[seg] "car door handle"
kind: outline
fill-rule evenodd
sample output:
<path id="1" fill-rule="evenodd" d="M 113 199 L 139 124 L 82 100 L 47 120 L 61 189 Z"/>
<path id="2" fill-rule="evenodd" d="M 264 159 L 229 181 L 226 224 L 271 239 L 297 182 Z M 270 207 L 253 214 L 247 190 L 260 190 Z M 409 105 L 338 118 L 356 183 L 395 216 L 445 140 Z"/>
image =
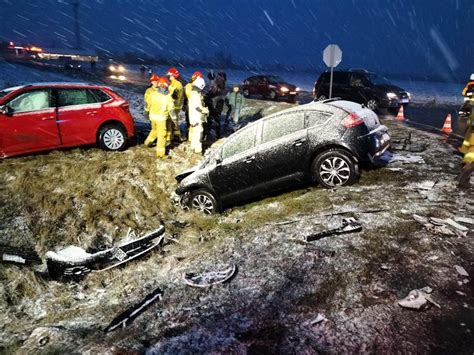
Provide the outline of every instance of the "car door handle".
<path id="1" fill-rule="evenodd" d="M 249 164 L 250 163 L 251 163 L 255 160 L 255 156 L 254 156 L 247 158 L 245 161 L 245 163 Z"/>
<path id="2" fill-rule="evenodd" d="M 302 145 L 306 140 L 307 139 L 298 139 L 300 140 L 296 140 L 293 144 L 293 146 L 298 147 Z"/>
<path id="3" fill-rule="evenodd" d="M 55 116 L 46 116 L 41 118 L 42 121 L 53 120 L 55 119 Z"/>
<path id="4" fill-rule="evenodd" d="M 90 115 L 96 115 L 97 113 L 97 111 L 90 111 L 85 114 L 92 116 Z"/>

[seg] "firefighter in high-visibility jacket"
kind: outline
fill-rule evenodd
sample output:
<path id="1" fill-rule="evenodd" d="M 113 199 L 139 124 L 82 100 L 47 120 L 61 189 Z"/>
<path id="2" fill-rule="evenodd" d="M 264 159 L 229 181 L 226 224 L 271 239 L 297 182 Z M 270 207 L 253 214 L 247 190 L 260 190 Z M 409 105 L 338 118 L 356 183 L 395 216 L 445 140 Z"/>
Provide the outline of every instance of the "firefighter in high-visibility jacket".
<path id="1" fill-rule="evenodd" d="M 144 98 L 144 110 L 145 118 L 150 120 L 149 115 L 150 97 L 151 93 L 158 90 L 158 83 L 159 77 L 155 74 L 153 74 L 150 78 L 151 86 L 145 91 Z M 151 121 L 151 131 L 156 131 L 156 128 L 152 126 L 154 125 L 153 121 Z M 147 144 L 145 145 L 150 145 L 154 140 Z"/>
<path id="2" fill-rule="evenodd" d="M 189 94 L 189 98 L 188 105 L 190 126 L 189 133 L 190 147 L 192 152 L 198 153 L 202 153 L 202 142 L 201 142 L 203 130 L 203 121 L 205 121 L 209 112 L 207 108 L 203 106 L 202 102 L 203 98 L 201 93 L 205 86 L 205 82 L 203 78 L 199 77 L 192 83 L 192 89 Z"/>
<path id="3" fill-rule="evenodd" d="M 183 110 L 185 111 L 185 115 L 186 123 L 188 134 L 188 139 L 189 137 L 189 131 L 190 127 L 189 120 L 189 114 L 188 105 L 190 94 L 192 90 L 193 82 L 199 77 L 203 78 L 204 80 L 204 77 L 202 73 L 198 71 L 195 71 L 191 77 L 191 81 L 187 83 L 184 88 L 185 98 L 183 106 Z"/>
<path id="4" fill-rule="evenodd" d="M 459 177 L 458 188 L 469 188 L 470 184 L 470 178 L 474 170 L 474 113 L 471 105 L 470 114 L 467 120 L 466 133 L 462 145 L 459 149 L 460 152 L 464 154 L 462 171 Z"/>
<path id="5" fill-rule="evenodd" d="M 152 123 L 152 127 L 155 127 L 155 130 L 152 130 L 145 141 L 145 145 L 148 145 L 156 139 L 157 139 L 156 151 L 157 157 L 166 157 L 166 149 L 167 121 L 170 116 L 173 120 L 176 119 L 176 114 L 174 108 L 174 103 L 168 91 L 169 83 L 168 79 L 165 77 L 160 77 L 158 81 L 158 91 L 151 92 L 149 100 L 149 116 Z"/>
<path id="6" fill-rule="evenodd" d="M 174 108 L 176 115 L 176 119 L 169 120 L 168 127 L 167 140 L 170 141 L 174 139 L 181 141 L 181 134 L 178 119 L 179 119 L 179 115 L 183 107 L 184 95 L 184 91 L 182 83 L 178 79 L 180 75 L 179 71 L 175 68 L 170 68 L 167 73 L 167 75 L 170 81 L 169 92 L 173 100 L 174 104 Z"/>

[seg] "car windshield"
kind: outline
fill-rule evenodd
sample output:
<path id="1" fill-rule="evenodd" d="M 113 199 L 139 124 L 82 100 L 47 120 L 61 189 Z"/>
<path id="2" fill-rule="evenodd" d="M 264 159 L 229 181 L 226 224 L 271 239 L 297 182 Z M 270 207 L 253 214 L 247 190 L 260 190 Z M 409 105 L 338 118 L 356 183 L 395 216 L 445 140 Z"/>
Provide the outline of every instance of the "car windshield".
<path id="1" fill-rule="evenodd" d="M 284 79 L 278 76 L 268 76 L 267 78 L 269 83 L 278 83 L 285 82 Z"/>
<path id="2" fill-rule="evenodd" d="M 376 74 L 369 74 L 369 80 L 375 85 L 391 85 L 391 83 L 385 77 L 379 76 Z"/>

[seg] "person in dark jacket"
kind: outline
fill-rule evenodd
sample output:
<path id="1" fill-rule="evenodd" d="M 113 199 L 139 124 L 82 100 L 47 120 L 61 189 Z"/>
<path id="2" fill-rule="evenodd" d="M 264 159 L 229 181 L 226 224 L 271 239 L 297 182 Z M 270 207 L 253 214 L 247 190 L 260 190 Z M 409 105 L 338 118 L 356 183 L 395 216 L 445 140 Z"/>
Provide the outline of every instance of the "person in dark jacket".
<path id="1" fill-rule="evenodd" d="M 228 108 L 227 114 L 226 115 L 225 126 L 227 126 L 231 117 L 235 128 L 238 123 L 240 118 L 240 113 L 242 109 L 245 104 L 245 100 L 244 96 L 240 91 L 239 85 L 234 85 L 232 92 L 227 93 L 225 102 Z"/>

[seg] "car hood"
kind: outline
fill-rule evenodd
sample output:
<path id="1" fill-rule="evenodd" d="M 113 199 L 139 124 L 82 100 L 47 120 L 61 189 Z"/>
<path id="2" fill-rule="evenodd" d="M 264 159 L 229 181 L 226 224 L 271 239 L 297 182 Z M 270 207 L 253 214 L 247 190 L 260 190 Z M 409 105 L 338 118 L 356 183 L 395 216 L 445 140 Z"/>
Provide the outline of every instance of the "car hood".
<path id="1" fill-rule="evenodd" d="M 393 92 L 397 94 L 404 92 L 406 92 L 406 90 L 394 85 L 375 85 L 376 88 L 387 93 L 389 92 Z"/>

